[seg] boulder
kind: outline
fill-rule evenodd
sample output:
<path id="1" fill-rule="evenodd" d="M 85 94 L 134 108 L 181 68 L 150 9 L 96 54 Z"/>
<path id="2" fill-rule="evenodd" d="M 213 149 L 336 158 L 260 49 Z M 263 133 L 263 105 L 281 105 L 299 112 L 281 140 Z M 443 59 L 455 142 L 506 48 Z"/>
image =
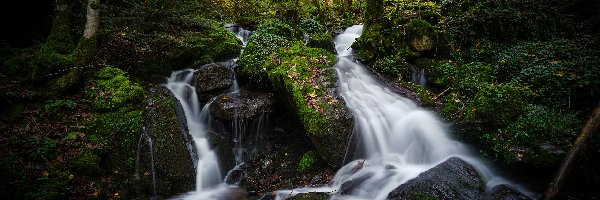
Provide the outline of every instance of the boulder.
<path id="1" fill-rule="evenodd" d="M 483 198 L 483 199 L 494 200 L 528 200 L 532 199 L 509 186 L 504 184 L 500 185 L 497 185 L 493 187 L 488 191 L 486 191 L 486 193 Z"/>
<path id="2" fill-rule="evenodd" d="M 335 56 L 326 50 L 319 48 L 311 48 L 295 42 L 291 47 L 281 48 L 265 62 L 265 68 L 268 72 L 269 79 L 282 97 L 288 107 L 295 111 L 303 126 L 307 136 L 310 138 L 318 153 L 332 168 L 340 168 L 346 161 L 350 161 L 353 155 L 341 152 L 355 152 L 356 146 L 352 137 L 353 127 L 353 116 L 347 107 L 345 102 L 337 90 L 337 74 L 332 67 L 335 62 Z"/>
<path id="3" fill-rule="evenodd" d="M 199 67 L 194 73 L 194 85 L 198 93 L 202 93 L 213 92 L 216 90 L 221 90 L 226 89 L 232 86 L 233 82 L 232 71 L 223 63 L 212 63 Z"/>
<path id="4" fill-rule="evenodd" d="M 242 89 L 239 93 L 235 94 L 224 94 L 217 97 L 209 107 L 211 115 L 215 118 L 221 120 L 230 121 L 237 117 L 247 119 L 254 118 L 263 113 L 264 112 L 270 112 L 273 110 L 272 106 L 274 102 L 274 94 L 270 93 L 251 92 Z"/>
<path id="5" fill-rule="evenodd" d="M 180 118 L 178 114 L 184 114 L 179 102 L 171 93 L 167 88 L 163 87 L 151 88 L 149 101 L 144 115 L 145 119 L 144 121 L 146 130 L 152 139 L 153 144 L 154 160 L 156 180 L 156 190 L 158 196 L 166 197 L 193 190 L 195 185 L 195 178 L 194 159 L 191 155 L 193 150 L 192 140 L 187 131 L 187 127 L 185 122 L 185 118 Z"/>
<path id="6" fill-rule="evenodd" d="M 286 199 L 291 200 L 325 200 L 329 199 L 329 194 L 324 192 L 312 192 L 310 193 L 306 193 L 298 194 L 292 197 Z"/>
<path id="7" fill-rule="evenodd" d="M 427 171 L 420 174 L 415 178 L 399 186 L 391 192 L 388 195 L 387 199 L 399 200 L 406 199 L 481 199 L 482 195 L 484 191 L 485 183 L 476 169 L 466 162 L 456 157 L 453 157 Z"/>

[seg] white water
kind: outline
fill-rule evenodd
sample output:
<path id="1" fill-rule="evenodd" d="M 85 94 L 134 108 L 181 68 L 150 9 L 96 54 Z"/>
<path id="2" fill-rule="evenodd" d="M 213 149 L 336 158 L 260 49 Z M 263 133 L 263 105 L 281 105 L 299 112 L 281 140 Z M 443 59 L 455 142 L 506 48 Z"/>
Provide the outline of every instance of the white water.
<path id="1" fill-rule="evenodd" d="M 315 192 L 327 192 L 332 194 L 331 199 L 386 199 L 388 193 L 400 185 L 448 159 L 453 156 L 460 157 L 475 167 L 487 181 L 489 187 L 500 184 L 508 184 L 507 181 L 493 174 L 491 170 L 475 157 L 460 143 L 451 139 L 447 134 L 443 124 L 434 114 L 419 107 L 412 101 L 396 94 L 386 88 L 371 76 L 360 63 L 353 60 L 353 53 L 350 47 L 354 40 L 362 34 L 362 25 L 357 25 L 349 28 L 335 38 L 336 49 L 338 53 L 338 61 L 335 65 L 339 78 L 338 85 L 341 94 L 354 115 L 355 123 L 355 133 L 358 137 L 364 158 L 350 162 L 338 171 L 329 186 L 317 188 L 306 188 L 278 191 L 275 199 L 284 199 L 300 193 Z M 335 194 L 344 182 L 362 177 L 367 178 L 348 195 Z"/>
<path id="2" fill-rule="evenodd" d="M 220 199 L 220 196 L 231 187 L 224 184 L 222 181 L 221 171 L 219 167 L 217 157 L 215 153 L 209 146 L 206 123 L 208 121 L 206 111 L 207 109 L 200 110 L 200 104 L 194 87 L 189 84 L 193 78 L 194 70 L 189 69 L 187 70 L 173 72 L 168 81 L 166 86 L 180 102 L 183 108 L 185 115 L 189 133 L 192 136 L 198 158 L 195 164 L 196 172 L 196 186 L 195 191 L 179 196 L 172 199 L 190 199 L 205 200 Z"/>
<path id="3" fill-rule="evenodd" d="M 217 156 L 213 149 L 211 149 L 208 140 L 208 132 L 210 120 L 209 108 L 210 102 L 201 109 L 197 94 L 191 83 L 193 79 L 195 70 L 189 69 L 188 70 L 176 71 L 172 73 L 167 82 L 166 86 L 180 102 L 184 111 L 189 132 L 193 139 L 196 151 L 197 159 L 195 164 L 196 172 L 196 184 L 195 191 L 189 192 L 185 194 L 173 197 L 170 199 L 201 200 L 217 200 L 230 198 L 228 193 L 233 193 L 238 192 L 237 186 L 225 184 L 220 169 Z M 242 156 L 243 150 L 241 146 L 242 142 L 242 134 L 245 130 L 245 126 L 243 120 L 236 119 L 233 124 L 234 134 L 235 152 L 236 168 L 243 163 Z M 229 91 L 235 99 L 240 89 L 234 75 L 237 58 L 228 61 L 230 70 L 232 71 L 233 83 Z M 230 26 L 225 29 L 236 33 L 236 37 L 242 41 L 244 47 L 247 39 L 251 32 L 242 28 Z"/>

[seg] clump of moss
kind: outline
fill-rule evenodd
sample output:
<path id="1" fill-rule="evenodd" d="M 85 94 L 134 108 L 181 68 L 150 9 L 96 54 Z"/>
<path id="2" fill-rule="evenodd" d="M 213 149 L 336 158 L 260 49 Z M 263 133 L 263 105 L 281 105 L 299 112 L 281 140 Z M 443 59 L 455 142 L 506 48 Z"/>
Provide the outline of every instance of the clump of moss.
<path id="1" fill-rule="evenodd" d="M 96 174 L 100 174 L 101 170 L 102 171 L 100 167 L 99 168 L 99 163 L 101 159 L 99 156 L 94 154 L 90 152 L 82 152 L 76 159 L 71 162 L 72 167 L 78 172 L 83 174 L 92 176 Z"/>
<path id="2" fill-rule="evenodd" d="M 298 171 L 300 172 L 304 172 L 311 168 L 316 161 L 315 152 L 311 151 L 304 153 L 298 164 Z"/>
<path id="3" fill-rule="evenodd" d="M 234 57 L 240 52 L 241 46 L 240 42 L 237 39 L 234 34 L 220 27 L 213 27 L 211 26 L 200 32 L 188 32 L 183 34 L 176 39 L 179 45 L 174 50 L 170 58 L 170 63 L 176 66 L 188 66 L 194 64 L 198 65 L 221 61 Z"/>
<path id="4" fill-rule="evenodd" d="M 131 82 L 125 75 L 125 74 L 121 69 L 109 66 L 102 69 L 97 73 L 96 78 L 87 88 L 86 91 L 87 96 L 95 107 L 100 110 L 111 110 L 119 107 L 129 102 L 139 101 L 143 98 L 144 92 L 143 88 L 135 83 Z"/>
<path id="5" fill-rule="evenodd" d="M 328 50 L 332 52 L 335 52 L 335 45 L 333 41 L 333 39 L 330 33 L 326 32 L 322 32 L 318 33 L 310 34 L 309 39 L 307 46 L 315 48 L 320 48 Z"/>
<path id="6" fill-rule="evenodd" d="M 268 81 L 267 74 L 267 70 L 263 67 L 270 54 L 276 52 L 278 48 L 289 46 L 292 41 L 300 41 L 299 37 L 295 37 L 297 31 L 288 25 L 284 25 L 282 22 L 275 20 L 267 20 L 259 25 L 256 31 L 251 35 L 239 61 L 240 65 L 238 68 L 237 75 L 240 76 L 247 77 L 250 81 L 263 84 Z"/>

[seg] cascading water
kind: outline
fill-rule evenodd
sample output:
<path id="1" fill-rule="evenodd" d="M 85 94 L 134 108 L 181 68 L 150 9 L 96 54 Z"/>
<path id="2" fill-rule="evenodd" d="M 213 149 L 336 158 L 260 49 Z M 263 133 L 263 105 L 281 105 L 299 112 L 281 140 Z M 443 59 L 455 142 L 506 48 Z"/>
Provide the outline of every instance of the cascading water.
<path id="1" fill-rule="evenodd" d="M 196 187 L 194 192 L 190 192 L 184 195 L 173 198 L 176 199 L 196 199 L 201 200 L 220 199 L 220 195 L 231 187 L 224 184 L 222 181 L 221 171 L 219 167 L 217 157 L 215 153 L 209 146 L 206 123 L 208 121 L 206 111 L 207 109 L 200 110 L 200 104 L 195 89 L 190 83 L 193 78 L 194 70 L 189 69 L 187 70 L 173 72 L 168 81 L 166 86 L 180 102 L 184 111 L 189 132 L 192 137 L 197 153 L 198 158 L 195 164 L 196 170 Z"/>
<path id="2" fill-rule="evenodd" d="M 213 149 L 211 149 L 208 140 L 208 131 L 210 127 L 210 117 L 209 110 L 210 102 L 205 105 L 201 108 L 195 88 L 191 85 L 194 75 L 195 70 L 190 69 L 173 72 L 167 82 L 166 86 L 180 102 L 183 108 L 189 132 L 193 139 L 194 145 L 196 149 L 197 160 L 195 164 L 196 172 L 196 186 L 195 191 L 174 197 L 171 199 L 202 200 L 235 199 L 235 194 L 239 194 L 239 189 L 234 185 L 225 184 L 220 169 L 217 156 Z M 245 131 L 244 121 L 240 120 L 236 117 L 233 124 L 235 151 L 235 159 L 238 166 L 243 163 L 242 156 L 243 151 L 242 146 L 242 135 Z M 233 82 L 229 92 L 232 98 L 236 98 L 239 91 L 239 87 L 235 75 L 235 69 L 237 58 L 228 61 Z M 239 27 L 234 28 L 231 26 L 225 28 L 235 33 L 237 38 L 241 40 L 244 46 L 248 37 L 251 32 Z"/>
<path id="3" fill-rule="evenodd" d="M 154 151 L 152 138 L 148 133 L 145 128 L 146 127 L 142 127 L 142 132 L 138 141 L 138 145 L 136 153 L 136 159 L 135 178 L 138 182 L 140 179 L 140 160 L 143 147 L 143 144 L 147 144 L 148 152 L 146 153 L 150 154 L 150 162 L 149 160 L 151 173 L 152 189 L 152 194 L 151 199 L 155 198 L 157 197 L 156 186 L 156 173 L 154 159 Z"/>
<path id="4" fill-rule="evenodd" d="M 350 194 L 340 195 L 332 195 L 330 199 L 385 199 L 390 192 L 398 186 L 426 171 L 449 158 L 454 156 L 459 157 L 473 165 L 484 177 L 488 182 L 488 187 L 508 182 L 494 174 L 476 158 L 460 143 L 449 138 L 442 123 L 430 112 L 420 108 L 413 102 L 394 93 L 383 86 L 369 74 L 360 63 L 353 60 L 353 53 L 350 47 L 354 40 L 362 34 L 362 25 L 357 25 L 349 28 L 335 38 L 336 49 L 338 53 L 338 61 L 335 65 L 338 76 L 338 86 L 341 94 L 355 117 L 355 133 L 361 143 L 363 159 L 352 161 L 339 170 L 329 186 L 317 188 L 306 188 L 278 191 L 276 199 L 284 199 L 299 193 L 316 192 L 326 192 L 333 194 L 338 191 L 344 182 L 352 180 L 362 180 Z"/>

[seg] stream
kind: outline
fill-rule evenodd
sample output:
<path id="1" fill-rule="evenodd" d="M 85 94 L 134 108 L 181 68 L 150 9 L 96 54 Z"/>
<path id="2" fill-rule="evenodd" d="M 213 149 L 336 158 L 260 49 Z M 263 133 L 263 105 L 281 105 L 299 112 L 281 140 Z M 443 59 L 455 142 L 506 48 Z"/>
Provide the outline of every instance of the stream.
<path id="1" fill-rule="evenodd" d="M 350 46 L 362 33 L 363 25 L 356 25 L 348 28 L 334 39 L 338 61 L 334 66 L 338 76 L 338 89 L 355 117 L 354 132 L 360 144 L 358 155 L 362 157 L 348 163 L 337 172 L 329 185 L 320 187 L 288 189 L 274 192 L 275 199 L 285 199 L 302 193 L 315 192 L 323 192 L 331 194 L 330 199 L 386 199 L 388 194 L 398 186 L 452 157 L 458 157 L 475 167 L 485 179 L 487 189 L 500 184 L 516 185 L 496 174 L 463 144 L 450 138 L 444 125 L 432 112 L 422 109 L 409 99 L 397 95 L 374 78 L 356 59 Z M 194 191 L 173 197 L 170 199 L 192 199 L 203 200 L 236 199 L 235 194 L 241 190 L 237 185 L 225 183 L 215 150 L 211 148 L 208 141 L 210 117 L 208 109 L 210 101 L 205 106 L 200 105 L 195 89 L 191 84 L 195 70 L 190 69 L 173 72 L 166 86 L 182 104 L 190 134 L 193 139 L 197 159 L 195 163 L 196 172 L 196 186 Z M 244 127 L 240 120 L 233 120 L 235 169 L 244 163 L 243 135 Z M 337 194 L 342 184 L 355 179 L 363 180 L 349 193 Z M 250 32 L 241 29 L 236 31 L 237 37 L 244 43 Z M 239 89 L 234 74 L 234 82 L 229 92 L 234 99 Z M 533 195 L 522 188 L 514 187 L 531 197 Z M 237 58 L 230 61 L 235 68 Z"/>

